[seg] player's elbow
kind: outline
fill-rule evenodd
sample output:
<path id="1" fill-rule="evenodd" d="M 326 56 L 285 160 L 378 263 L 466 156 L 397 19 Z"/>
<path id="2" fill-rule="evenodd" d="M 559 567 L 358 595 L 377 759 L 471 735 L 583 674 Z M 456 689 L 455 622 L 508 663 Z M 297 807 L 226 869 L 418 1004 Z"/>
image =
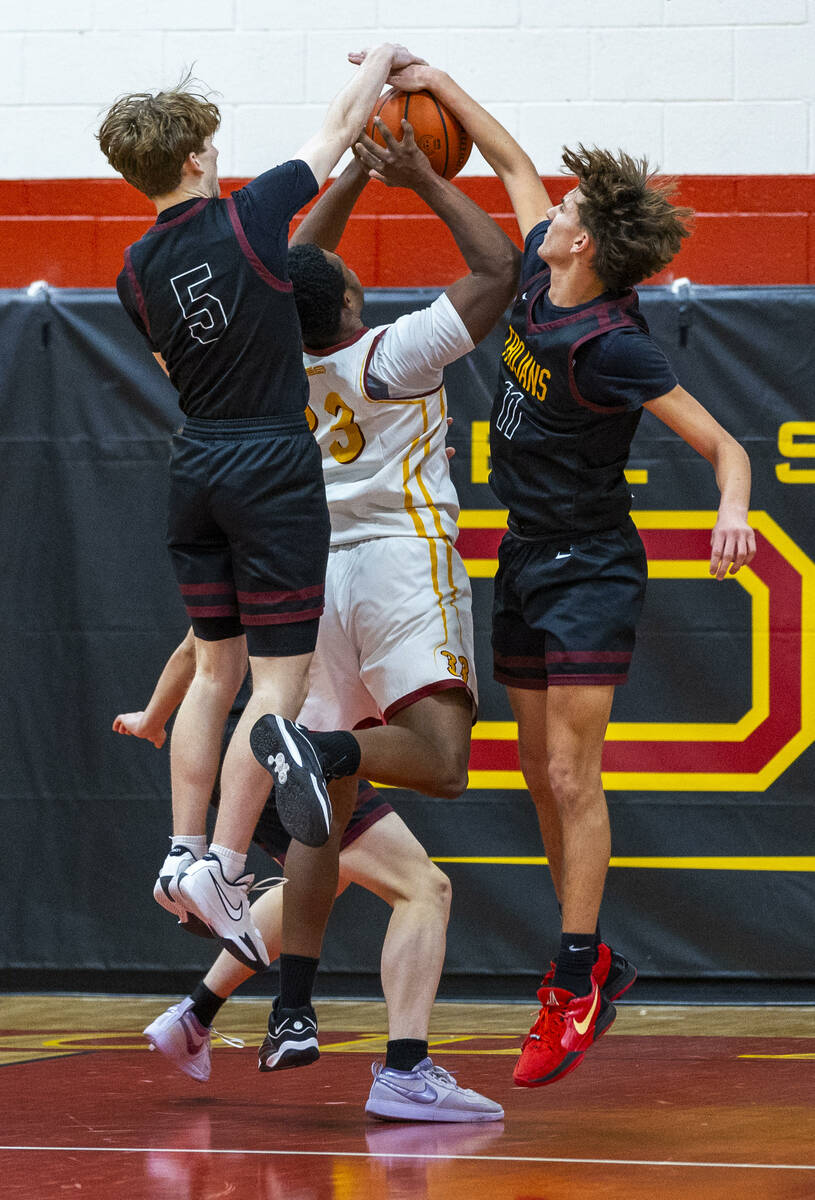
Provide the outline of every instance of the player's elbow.
<path id="1" fill-rule="evenodd" d="M 500 253 L 496 257 L 493 275 L 496 295 L 502 302 L 502 311 L 510 304 L 516 292 L 520 273 L 521 255 L 519 250 L 507 237 Z"/>

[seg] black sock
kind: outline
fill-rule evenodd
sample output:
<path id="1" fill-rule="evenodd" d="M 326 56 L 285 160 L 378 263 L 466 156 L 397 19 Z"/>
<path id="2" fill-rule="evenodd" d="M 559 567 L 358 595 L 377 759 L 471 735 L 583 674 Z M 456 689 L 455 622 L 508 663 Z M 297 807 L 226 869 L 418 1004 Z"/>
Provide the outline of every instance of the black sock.
<path id="1" fill-rule="evenodd" d="M 598 951 L 599 945 L 602 941 L 602 937 L 598 920 L 594 936 L 594 961 L 596 964 L 598 957 Z"/>
<path id="2" fill-rule="evenodd" d="M 318 732 L 310 730 L 308 736 L 317 750 L 325 776 L 327 781 L 355 774 L 360 765 L 361 753 L 359 743 L 352 733 L 346 731 Z"/>
<path id="3" fill-rule="evenodd" d="M 387 1049 L 385 1067 L 396 1070 L 409 1072 L 420 1062 L 428 1057 L 428 1042 L 415 1039 L 404 1038 L 387 1042 Z"/>
<path id="4" fill-rule="evenodd" d="M 218 996 L 207 987 L 204 982 L 200 981 L 189 995 L 193 1002 L 191 1011 L 201 1024 L 207 1028 L 211 1026 L 218 1011 L 227 998 Z"/>
<path id="5" fill-rule="evenodd" d="M 592 989 L 592 968 L 594 964 L 594 934 L 563 932 L 552 986 L 571 992 L 578 997 L 588 995 Z"/>
<path id="6" fill-rule="evenodd" d="M 315 958 L 297 955 L 281 954 L 279 959 L 280 981 L 280 993 L 278 1007 L 288 1009 L 305 1007 L 311 1004 L 312 993 L 319 960 Z"/>

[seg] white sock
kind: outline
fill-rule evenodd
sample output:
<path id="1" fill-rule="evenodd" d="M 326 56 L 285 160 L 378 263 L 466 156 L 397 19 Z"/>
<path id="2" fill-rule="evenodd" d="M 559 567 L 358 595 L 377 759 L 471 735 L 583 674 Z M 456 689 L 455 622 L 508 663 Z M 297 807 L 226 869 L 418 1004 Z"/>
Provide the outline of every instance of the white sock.
<path id="1" fill-rule="evenodd" d="M 246 855 L 237 852 L 227 847 L 214 843 L 209 846 L 210 853 L 216 855 L 221 862 L 225 878 L 230 882 L 235 882 L 245 871 Z"/>
<path id="2" fill-rule="evenodd" d="M 201 858 L 207 851 L 207 839 L 205 835 L 173 835 L 171 838 L 171 850 L 177 846 L 182 845 L 186 847 L 192 852 L 196 859 Z"/>

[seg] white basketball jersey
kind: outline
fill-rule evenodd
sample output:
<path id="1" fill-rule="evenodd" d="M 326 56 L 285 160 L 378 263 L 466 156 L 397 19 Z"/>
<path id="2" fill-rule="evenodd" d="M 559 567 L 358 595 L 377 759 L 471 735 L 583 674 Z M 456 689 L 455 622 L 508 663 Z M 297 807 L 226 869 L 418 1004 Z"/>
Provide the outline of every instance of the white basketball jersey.
<path id="1" fill-rule="evenodd" d="M 306 414 L 321 450 L 330 516 L 332 546 L 382 536 L 441 538 L 454 542 L 457 535 L 458 500 L 451 481 L 445 449 L 446 423 L 446 400 L 439 367 L 424 372 L 425 378 L 439 382 L 425 392 L 392 395 L 400 390 L 392 381 L 399 376 L 398 354 L 388 361 L 389 386 L 373 375 L 371 364 L 378 346 L 397 325 L 362 330 L 349 341 L 327 351 L 304 353 L 304 363 L 310 386 L 310 399 Z M 397 351 L 404 350 L 415 328 L 417 344 L 427 333 L 425 314 L 417 313 L 398 319 L 399 335 L 390 337 Z M 458 315 L 454 315 L 462 330 L 454 353 L 448 345 L 445 361 L 451 361 L 473 347 Z M 405 357 L 404 380 L 417 379 L 415 364 Z"/>

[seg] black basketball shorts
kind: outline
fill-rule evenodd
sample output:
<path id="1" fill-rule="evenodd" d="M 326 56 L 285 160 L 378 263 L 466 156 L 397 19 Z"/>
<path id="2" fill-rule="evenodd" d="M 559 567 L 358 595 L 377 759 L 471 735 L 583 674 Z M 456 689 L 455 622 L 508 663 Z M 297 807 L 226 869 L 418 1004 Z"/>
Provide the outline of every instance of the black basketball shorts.
<path id="1" fill-rule="evenodd" d="M 495 580 L 492 638 L 495 680 L 511 687 L 537 690 L 556 685 L 618 685 L 626 681 L 647 582 L 647 563 L 644 547 L 632 520 L 622 527 L 570 540 L 543 542 L 522 540 L 508 531 L 499 547 L 499 567 Z"/>
<path id="2" fill-rule="evenodd" d="M 170 481 L 168 544 L 177 580 L 196 638 L 214 641 L 246 634 L 249 654 L 263 657 L 296 655 L 313 651 L 323 602 L 330 529 L 319 450 L 302 414 L 267 420 L 188 420 L 173 440 Z"/>

